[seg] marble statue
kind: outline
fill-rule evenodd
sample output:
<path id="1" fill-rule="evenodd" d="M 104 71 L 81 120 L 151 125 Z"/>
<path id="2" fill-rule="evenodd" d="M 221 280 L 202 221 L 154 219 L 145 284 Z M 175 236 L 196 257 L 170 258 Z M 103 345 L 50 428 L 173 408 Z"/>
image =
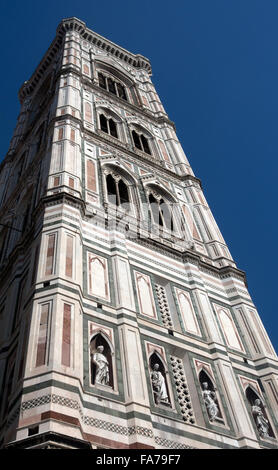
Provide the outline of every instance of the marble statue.
<path id="1" fill-rule="evenodd" d="M 202 385 L 203 387 L 202 394 L 207 410 L 209 417 L 209 418 L 213 422 L 219 413 L 219 410 L 217 402 L 216 393 L 208 388 L 208 383 L 203 381 Z"/>
<path id="2" fill-rule="evenodd" d="M 96 367 L 95 382 L 95 384 L 108 385 L 109 385 L 109 364 L 107 359 L 105 355 L 103 353 L 104 349 L 105 348 L 101 345 L 97 347 L 97 351 L 92 355 L 92 360 Z"/>
<path id="3" fill-rule="evenodd" d="M 263 413 L 263 409 L 262 406 L 263 406 L 260 399 L 256 399 L 253 406 L 252 407 L 252 413 L 256 423 L 256 425 L 260 435 L 263 437 L 269 437 L 269 423 L 267 419 L 265 417 Z"/>
<path id="4" fill-rule="evenodd" d="M 154 364 L 153 369 L 151 373 L 151 380 L 156 404 L 163 403 L 163 402 L 169 404 L 169 399 L 166 386 L 165 380 L 163 375 L 159 370 L 159 364 Z"/>

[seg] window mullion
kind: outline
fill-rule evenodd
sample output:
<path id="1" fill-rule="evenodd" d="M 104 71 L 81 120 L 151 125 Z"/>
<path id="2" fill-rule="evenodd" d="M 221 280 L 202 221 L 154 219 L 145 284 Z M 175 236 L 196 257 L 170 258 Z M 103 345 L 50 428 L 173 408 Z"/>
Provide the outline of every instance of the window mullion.
<path id="1" fill-rule="evenodd" d="M 160 206 L 160 204 L 158 204 L 159 219 L 161 219 L 162 224 L 159 223 L 159 225 L 160 225 L 164 228 L 166 227 L 167 229 L 167 226 L 164 219 L 163 214 L 163 212 Z"/>
<path id="2" fill-rule="evenodd" d="M 116 181 L 116 205 L 119 206 L 120 206 L 121 203 L 120 198 L 119 188 L 118 185 L 119 181 Z"/>
<path id="3" fill-rule="evenodd" d="M 118 83 L 116 82 L 115 82 L 116 96 L 119 97 L 118 87 Z"/>

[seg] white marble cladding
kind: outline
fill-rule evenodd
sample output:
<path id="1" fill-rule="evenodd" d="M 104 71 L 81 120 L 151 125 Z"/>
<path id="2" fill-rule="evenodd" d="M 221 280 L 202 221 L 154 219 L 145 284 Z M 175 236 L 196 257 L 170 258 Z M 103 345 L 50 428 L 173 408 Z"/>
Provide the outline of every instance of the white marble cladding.
<path id="1" fill-rule="evenodd" d="M 1 351 L 0 385 L 4 392 L 4 406 L 8 413 L 1 411 L 6 423 L 5 442 L 27 438 L 32 425 L 39 425 L 39 433 L 52 431 L 108 447 L 139 445 L 165 449 L 262 447 L 266 444 L 257 435 L 244 391 L 239 385 L 239 375 L 258 384 L 270 411 L 277 417 L 277 357 L 245 285 L 243 276 L 236 267 L 178 139 L 173 125 L 168 118 L 150 77 L 151 70 L 147 59 L 130 53 L 90 31 L 79 19 L 64 20 L 57 34 L 64 37 L 63 46 L 52 45 L 47 53 L 48 61 L 57 66 L 54 74 L 47 77 L 50 83 L 40 81 L 44 59 L 38 70 L 21 89 L 22 108 L 10 149 L 14 152 L 2 163 L 0 176 L 1 219 L 0 247 L 5 256 L 0 260 L 2 276 L 0 312 L 0 337 Z M 111 340 L 113 388 L 94 386 L 89 344 L 97 331 L 105 332 Z M 146 199 L 152 190 L 176 204 L 175 221 L 178 210 L 184 227 L 162 236 L 157 225 L 151 234 L 147 227 L 149 208 Z M 109 200 L 103 171 L 108 168 L 124 181 L 135 208 L 123 226 L 116 226 L 115 219 L 124 219 L 122 208 L 113 212 L 113 224 L 108 224 Z M 206 365 L 215 386 L 224 419 L 218 426 L 209 421 L 202 406 L 200 386 L 194 360 Z M 150 351 L 161 351 L 171 403 L 167 408 L 154 404 L 149 374 Z M 26 228 L 21 238 L 7 235 L 4 226 L 11 222 L 15 210 L 26 215 Z M 104 90 L 100 85 L 98 71 L 125 86 L 127 99 L 112 92 L 113 85 Z M 100 113 L 116 121 L 118 138 L 100 128 Z M 132 131 L 148 139 L 151 155 L 135 146 Z M 23 387 L 26 393 L 17 401 Z M 268 445 L 277 446 L 274 438 Z M 28 129 L 26 141 L 21 138 Z"/>

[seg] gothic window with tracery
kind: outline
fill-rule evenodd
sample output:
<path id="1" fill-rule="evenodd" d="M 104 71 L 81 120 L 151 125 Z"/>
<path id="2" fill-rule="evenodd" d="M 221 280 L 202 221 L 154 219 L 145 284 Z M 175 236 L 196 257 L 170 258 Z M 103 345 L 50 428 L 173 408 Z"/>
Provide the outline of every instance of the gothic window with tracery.
<path id="1" fill-rule="evenodd" d="M 170 231 L 174 231 L 173 212 L 172 208 L 168 201 L 167 201 L 160 195 L 154 192 L 150 192 L 148 198 L 149 203 L 151 211 L 152 218 L 155 223 L 159 225 L 162 229 L 165 228 Z"/>
<path id="2" fill-rule="evenodd" d="M 149 140 L 143 133 L 139 133 L 134 130 L 132 130 L 132 134 L 134 146 L 138 149 L 150 155 L 151 155 L 151 152 L 148 140 Z"/>
<path id="3" fill-rule="evenodd" d="M 102 131 L 116 138 L 118 138 L 117 125 L 113 119 L 111 118 L 107 118 L 104 114 L 100 114 L 99 118 L 100 122 L 100 127 Z"/>
<path id="4" fill-rule="evenodd" d="M 99 72 L 98 75 L 99 86 L 109 92 L 117 96 L 118 97 L 127 101 L 127 97 L 126 93 L 125 88 L 122 84 L 114 79 Z"/>
<path id="5" fill-rule="evenodd" d="M 125 209 L 129 209 L 130 198 L 129 191 L 128 187 L 121 177 L 117 175 L 113 177 L 111 173 L 106 176 L 106 185 L 108 201 L 109 202 L 118 206 L 123 206 L 124 204 Z"/>

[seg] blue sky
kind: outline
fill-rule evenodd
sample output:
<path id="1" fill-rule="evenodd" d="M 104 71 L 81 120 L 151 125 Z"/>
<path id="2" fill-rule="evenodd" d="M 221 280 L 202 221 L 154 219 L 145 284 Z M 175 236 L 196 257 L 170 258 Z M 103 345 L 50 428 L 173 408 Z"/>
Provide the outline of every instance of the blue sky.
<path id="1" fill-rule="evenodd" d="M 139 53 L 151 59 L 153 71 L 153 81 L 169 116 L 176 124 L 178 135 L 195 173 L 202 181 L 205 195 L 238 267 L 246 271 L 249 290 L 275 348 L 278 352 L 278 324 L 275 300 L 277 252 L 277 169 L 278 84 L 277 26 L 278 4 L 277 0 L 176 0 L 106 1 L 100 2 L 83 0 L 13 1 L 1 0 L 1 58 L 2 64 L 1 91 L 0 161 L 6 155 L 19 110 L 17 92 L 23 81 L 29 78 L 53 39 L 58 24 L 62 18 L 75 16 L 84 21 L 88 27 L 134 53 Z"/>

